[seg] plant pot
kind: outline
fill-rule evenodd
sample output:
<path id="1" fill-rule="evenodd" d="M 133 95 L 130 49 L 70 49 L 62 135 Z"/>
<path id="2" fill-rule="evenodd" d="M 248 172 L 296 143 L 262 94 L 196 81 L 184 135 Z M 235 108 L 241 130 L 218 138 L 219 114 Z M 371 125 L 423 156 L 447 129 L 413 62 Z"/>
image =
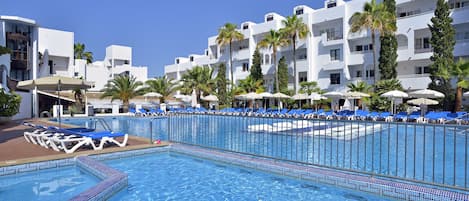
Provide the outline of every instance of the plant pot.
<path id="1" fill-rule="evenodd" d="M 6 124 L 7 123 L 11 121 L 12 119 L 12 117 L 10 116 L 5 117 L 7 116 L 0 116 L 0 125 Z"/>

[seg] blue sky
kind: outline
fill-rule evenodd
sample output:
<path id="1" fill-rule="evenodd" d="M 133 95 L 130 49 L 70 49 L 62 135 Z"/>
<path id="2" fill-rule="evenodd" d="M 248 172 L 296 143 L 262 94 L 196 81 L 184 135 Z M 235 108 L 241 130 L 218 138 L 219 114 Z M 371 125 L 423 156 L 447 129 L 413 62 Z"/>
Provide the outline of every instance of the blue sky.
<path id="1" fill-rule="evenodd" d="M 291 15 L 296 5 L 307 5 L 313 8 L 323 7 L 323 0 L 233 0 L 229 1 L 211 0 L 172 0 L 152 1 L 134 0 L 130 1 L 116 0 L 85 0 L 75 1 L 53 0 L 2 0 L 0 7 L 0 15 L 15 15 L 33 19 L 43 27 L 75 32 L 75 42 L 85 43 L 87 50 L 94 53 L 95 60 L 101 60 L 104 56 L 106 46 L 113 44 L 125 45 L 133 47 L 133 65 L 145 65 L 149 67 L 149 77 L 160 76 L 164 71 L 164 65 L 173 63 L 174 58 L 178 56 L 186 56 L 192 53 L 203 54 L 203 50 L 207 47 L 207 37 L 217 34 L 218 28 L 227 22 L 239 24 L 245 21 L 261 22 L 265 14 L 269 12 L 276 12 L 284 16 Z"/>

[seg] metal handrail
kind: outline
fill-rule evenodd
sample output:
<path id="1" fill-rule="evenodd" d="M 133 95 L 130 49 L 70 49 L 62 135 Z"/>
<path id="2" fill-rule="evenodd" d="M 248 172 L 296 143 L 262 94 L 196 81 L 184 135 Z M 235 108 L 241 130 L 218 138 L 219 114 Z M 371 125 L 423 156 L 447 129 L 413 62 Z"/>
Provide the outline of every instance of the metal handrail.
<path id="1" fill-rule="evenodd" d="M 102 118 L 93 118 L 94 121 L 97 122 L 99 122 L 104 129 L 109 131 L 113 131 L 112 130 L 108 123 Z M 94 129 L 96 129 L 96 125 L 98 124 L 95 123 L 94 127 L 95 125 Z"/>

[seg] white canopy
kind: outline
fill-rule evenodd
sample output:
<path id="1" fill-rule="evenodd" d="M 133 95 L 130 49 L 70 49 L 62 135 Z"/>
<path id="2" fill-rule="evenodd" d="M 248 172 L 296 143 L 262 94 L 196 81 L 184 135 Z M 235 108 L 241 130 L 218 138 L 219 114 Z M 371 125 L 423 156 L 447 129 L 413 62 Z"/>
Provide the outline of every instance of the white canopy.
<path id="1" fill-rule="evenodd" d="M 414 91 L 409 93 L 409 96 L 416 98 L 442 98 L 446 96 L 442 93 L 434 90 L 426 89 L 422 89 L 424 90 L 420 90 Z"/>
<path id="2" fill-rule="evenodd" d="M 17 85 L 17 87 L 21 89 L 25 89 L 29 90 L 34 89 L 37 87 L 38 90 L 51 90 L 55 91 L 68 90 L 78 89 L 76 88 L 83 89 L 91 88 L 93 87 L 93 83 L 81 79 L 59 76 L 50 76 L 48 77 L 44 77 L 33 80 L 20 81 Z"/>
<path id="3" fill-rule="evenodd" d="M 308 97 L 312 100 L 317 100 L 328 99 L 320 94 L 314 92 Z"/>
<path id="4" fill-rule="evenodd" d="M 271 96 L 272 98 L 285 99 L 291 98 L 291 97 L 285 94 L 279 92 L 277 93 L 276 93 Z"/>
<path id="5" fill-rule="evenodd" d="M 304 100 L 309 99 L 309 98 L 308 94 L 297 94 L 291 97 L 291 98 L 295 100 Z"/>
<path id="6" fill-rule="evenodd" d="M 155 92 L 150 92 L 145 94 L 144 93 L 143 97 L 155 97 L 158 98 L 163 96 L 159 93 Z"/>
<path id="7" fill-rule="evenodd" d="M 341 92 L 335 91 L 331 92 L 328 92 L 323 94 L 323 96 L 330 98 L 341 98 L 345 95 Z"/>
<path id="8" fill-rule="evenodd" d="M 213 95 L 210 95 L 200 98 L 205 101 L 214 102 L 218 102 L 219 100 L 217 96 Z"/>
<path id="9" fill-rule="evenodd" d="M 351 99 L 360 99 L 364 97 L 370 97 L 370 95 L 362 92 L 348 92 L 344 94 L 344 97 Z"/>
<path id="10" fill-rule="evenodd" d="M 414 99 L 407 101 L 407 103 L 415 105 L 434 105 L 438 104 L 438 101 L 433 100 L 424 98 L 416 98 L 418 99 Z"/>
<path id="11" fill-rule="evenodd" d="M 466 91 L 463 95 L 463 96 L 468 97 L 469 97 L 469 90 L 467 93 Z"/>
<path id="12" fill-rule="evenodd" d="M 268 92 L 265 92 L 258 94 L 264 98 L 272 97 L 273 94 Z"/>
<path id="13" fill-rule="evenodd" d="M 407 98 L 408 96 L 408 94 L 404 92 L 397 90 L 391 90 L 393 91 L 389 91 L 380 95 L 381 97 L 394 98 Z"/>

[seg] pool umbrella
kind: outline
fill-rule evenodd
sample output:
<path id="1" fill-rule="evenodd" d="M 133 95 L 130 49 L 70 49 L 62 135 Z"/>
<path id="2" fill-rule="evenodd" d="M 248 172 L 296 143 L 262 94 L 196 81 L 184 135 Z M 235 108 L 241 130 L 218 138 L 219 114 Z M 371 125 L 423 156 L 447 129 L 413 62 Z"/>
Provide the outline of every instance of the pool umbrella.
<path id="1" fill-rule="evenodd" d="M 197 96 L 196 91 L 197 90 L 193 89 L 191 97 L 191 105 L 193 108 L 197 106 L 198 102 L 197 101 Z"/>
<path id="2" fill-rule="evenodd" d="M 468 97 L 469 97 L 469 90 L 467 93 L 466 91 L 463 95 L 463 96 Z"/>
<path id="3" fill-rule="evenodd" d="M 370 97 L 370 95 L 362 92 L 358 92 L 354 91 L 355 92 L 348 92 L 343 95 L 343 96 L 348 98 L 351 99 L 360 99 L 364 97 Z"/>
<path id="4" fill-rule="evenodd" d="M 210 95 L 200 98 L 205 101 L 212 102 L 217 102 L 219 101 L 218 97 L 217 97 L 214 95 Z"/>
<path id="5" fill-rule="evenodd" d="M 398 98 L 407 98 L 408 96 L 408 94 L 404 92 L 397 90 L 391 90 L 393 91 L 389 91 L 380 95 L 382 97 L 390 98 L 391 100 L 391 106 L 392 112 L 394 115 L 395 111 L 394 100 Z"/>
<path id="6" fill-rule="evenodd" d="M 419 105 L 419 106 L 423 105 L 427 106 L 428 105 L 434 105 L 438 104 L 438 101 L 433 100 L 425 98 L 416 98 L 418 99 L 414 99 L 407 101 L 407 103 L 415 105 Z M 421 113 L 422 115 L 425 114 L 425 113 L 422 108 L 421 106 Z"/>
<path id="7" fill-rule="evenodd" d="M 268 92 L 264 92 L 259 94 L 261 96 L 262 96 L 263 99 L 268 98 L 270 98 L 273 94 Z M 264 109 L 266 109 L 267 103 L 264 99 Z"/>
<path id="8" fill-rule="evenodd" d="M 162 95 L 156 92 L 150 92 L 143 95 L 144 99 L 145 97 L 145 102 L 147 102 L 147 98 L 158 98 L 162 97 Z"/>
<path id="9" fill-rule="evenodd" d="M 38 89 L 36 90 L 41 90 L 58 91 L 58 99 L 59 109 L 61 105 L 60 91 L 64 90 L 83 89 L 93 88 L 93 83 L 81 79 L 59 76 L 50 76 L 48 77 L 44 77 L 32 80 L 21 81 L 17 83 L 17 88 L 29 90 Z M 61 127 L 61 116 L 59 111 L 58 114 L 59 127 Z"/>
<path id="10" fill-rule="evenodd" d="M 314 102 L 314 101 L 327 99 L 327 97 L 322 96 L 322 95 L 315 92 L 314 92 L 312 93 L 311 93 L 309 97 L 311 101 L 311 104 L 315 103 Z M 316 110 L 317 112 L 317 105 L 315 105 Z"/>
<path id="11" fill-rule="evenodd" d="M 291 98 L 291 97 L 285 94 L 279 92 L 274 94 L 270 97 L 278 99 L 280 104 L 281 104 L 280 98 L 281 99 L 286 99 Z M 279 112 L 280 111 L 280 107 L 278 107 Z"/>
<path id="12" fill-rule="evenodd" d="M 301 110 L 301 100 L 305 100 L 309 99 L 309 98 L 308 94 L 295 94 L 295 95 L 291 97 L 291 98 L 295 100 L 299 100 L 300 102 L 299 101 L 300 108 Z"/>
<path id="13" fill-rule="evenodd" d="M 426 89 L 422 89 L 424 90 L 419 90 L 411 92 L 409 94 L 410 97 L 419 98 L 442 98 L 446 96 L 442 93 L 434 90 Z"/>
<path id="14" fill-rule="evenodd" d="M 333 99 L 334 106 L 337 104 L 335 101 L 336 100 L 344 97 L 344 93 L 336 91 L 332 91 L 334 92 L 328 92 L 324 94 L 323 95 L 323 96 Z M 334 107 L 333 108 L 332 106 L 332 110 L 334 110 Z"/>

